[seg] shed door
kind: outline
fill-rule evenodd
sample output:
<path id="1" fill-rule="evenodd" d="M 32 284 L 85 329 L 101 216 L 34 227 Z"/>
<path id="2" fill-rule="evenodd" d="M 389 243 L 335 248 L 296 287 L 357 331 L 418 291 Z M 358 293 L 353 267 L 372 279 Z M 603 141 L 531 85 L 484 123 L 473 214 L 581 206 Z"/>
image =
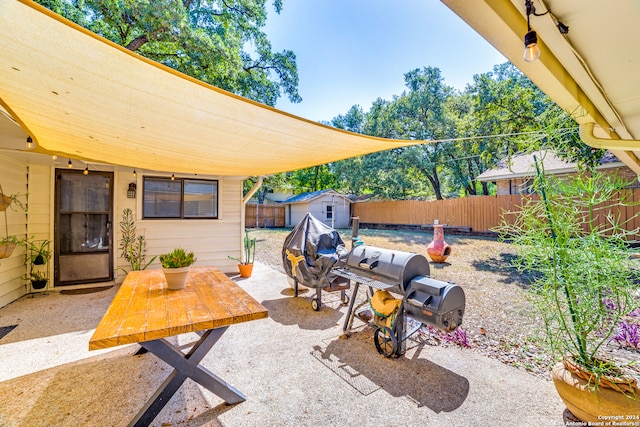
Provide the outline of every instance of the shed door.
<path id="1" fill-rule="evenodd" d="M 85 175 L 82 171 L 58 169 L 56 173 L 55 206 L 56 213 L 55 224 L 55 248 L 57 256 L 55 266 L 55 285 L 63 285 L 108 281 L 113 280 L 113 238 L 112 227 L 113 173 L 91 171 Z"/>

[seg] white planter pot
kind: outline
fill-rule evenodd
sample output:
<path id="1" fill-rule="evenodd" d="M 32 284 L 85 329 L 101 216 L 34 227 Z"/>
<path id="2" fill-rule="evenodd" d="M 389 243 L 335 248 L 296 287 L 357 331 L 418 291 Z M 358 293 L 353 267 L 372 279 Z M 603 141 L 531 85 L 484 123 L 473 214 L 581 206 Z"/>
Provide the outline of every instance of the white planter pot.
<path id="1" fill-rule="evenodd" d="M 162 268 L 166 279 L 168 289 L 175 290 L 184 289 L 186 281 L 189 270 L 190 267 L 183 267 L 181 268 Z"/>

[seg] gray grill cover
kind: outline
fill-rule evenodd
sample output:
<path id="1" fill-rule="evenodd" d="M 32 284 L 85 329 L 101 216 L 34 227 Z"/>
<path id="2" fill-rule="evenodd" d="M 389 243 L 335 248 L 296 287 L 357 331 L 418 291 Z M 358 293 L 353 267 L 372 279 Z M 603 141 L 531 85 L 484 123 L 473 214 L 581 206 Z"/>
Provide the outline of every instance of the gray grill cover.
<path id="1" fill-rule="evenodd" d="M 335 266 L 339 266 L 339 258 L 346 258 L 347 251 L 343 241 L 338 232 L 307 213 L 304 217 L 285 239 L 282 251 L 283 266 L 286 274 L 291 278 L 297 278 L 299 283 L 311 288 L 326 288 L 336 277 L 330 270 Z"/>

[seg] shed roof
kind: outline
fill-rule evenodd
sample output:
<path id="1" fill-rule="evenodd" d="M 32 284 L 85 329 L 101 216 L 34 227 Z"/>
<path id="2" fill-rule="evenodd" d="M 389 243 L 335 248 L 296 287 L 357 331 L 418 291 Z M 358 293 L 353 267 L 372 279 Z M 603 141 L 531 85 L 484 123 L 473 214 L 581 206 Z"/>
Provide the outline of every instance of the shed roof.
<path id="1" fill-rule="evenodd" d="M 331 189 L 321 190 L 312 192 L 302 193 L 294 196 L 281 202 L 281 203 L 285 204 L 300 203 L 307 203 L 312 201 L 324 195 L 328 195 L 337 196 L 344 199 L 346 202 L 353 203 L 348 197 L 337 192 Z"/>
<path id="2" fill-rule="evenodd" d="M 0 0 L 0 104 L 36 143 L 35 151 L 94 162 L 120 165 L 144 169 L 229 176 L 262 175 L 299 169 L 378 151 L 425 142 L 421 141 L 391 140 L 355 134 L 303 119 L 216 88 L 138 55 L 91 32 L 28 0 Z M 7 147 L 0 134 L 0 147 Z"/>

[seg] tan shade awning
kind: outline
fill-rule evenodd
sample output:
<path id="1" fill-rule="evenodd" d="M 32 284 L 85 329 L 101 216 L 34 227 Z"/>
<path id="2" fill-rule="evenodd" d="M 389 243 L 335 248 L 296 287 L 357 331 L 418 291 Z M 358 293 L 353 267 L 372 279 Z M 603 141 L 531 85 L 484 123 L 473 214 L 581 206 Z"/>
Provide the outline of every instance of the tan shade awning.
<path id="1" fill-rule="evenodd" d="M 298 169 L 387 149 L 424 142 L 392 140 L 364 136 L 338 130 L 282 112 L 213 87 L 144 58 L 89 32 L 30 1 L 0 0 L 0 102 L 32 137 L 37 144 L 36 151 L 90 161 L 155 170 L 228 176 L 262 175 Z"/>

